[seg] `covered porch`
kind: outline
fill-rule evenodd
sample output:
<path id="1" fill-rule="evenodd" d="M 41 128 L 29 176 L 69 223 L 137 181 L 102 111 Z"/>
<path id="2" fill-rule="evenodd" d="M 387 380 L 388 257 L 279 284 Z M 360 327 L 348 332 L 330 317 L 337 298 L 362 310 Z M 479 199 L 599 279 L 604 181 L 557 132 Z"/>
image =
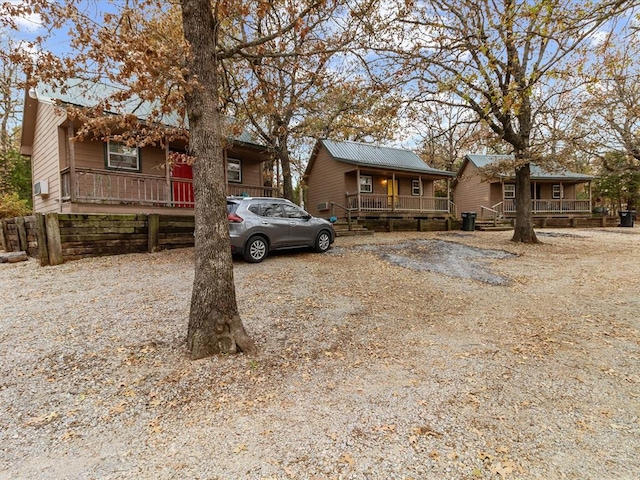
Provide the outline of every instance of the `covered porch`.
<path id="1" fill-rule="evenodd" d="M 442 175 L 434 175 L 365 169 L 358 168 L 354 171 L 346 173 L 346 185 L 356 191 L 352 193 L 348 190 L 345 195 L 345 203 L 352 217 L 375 218 L 397 217 L 408 218 L 455 216 L 455 205 L 449 200 L 450 188 L 450 177 Z"/>
<path id="2" fill-rule="evenodd" d="M 531 208 L 533 217 L 563 217 L 590 216 L 592 212 L 592 201 L 591 178 L 579 181 L 571 181 L 561 180 L 549 181 L 531 180 Z M 491 218 L 495 216 L 510 218 L 516 217 L 516 199 L 515 184 L 508 181 L 501 181 L 491 184 L 492 192 L 491 196 L 495 201 L 500 200 L 489 208 L 482 206 L 481 218 Z"/>

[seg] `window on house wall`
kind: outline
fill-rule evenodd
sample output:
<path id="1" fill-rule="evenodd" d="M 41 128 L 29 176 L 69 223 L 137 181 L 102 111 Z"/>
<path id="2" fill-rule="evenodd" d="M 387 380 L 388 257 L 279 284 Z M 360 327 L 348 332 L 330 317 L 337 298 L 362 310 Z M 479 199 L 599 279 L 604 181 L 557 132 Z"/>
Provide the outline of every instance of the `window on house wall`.
<path id="1" fill-rule="evenodd" d="M 552 193 L 553 200 L 554 199 L 558 199 L 562 198 L 562 189 L 560 184 L 555 184 L 551 187 L 553 188 Z"/>
<path id="2" fill-rule="evenodd" d="M 136 147 L 131 147 L 124 144 L 112 141 L 108 141 L 105 149 L 106 159 L 106 167 L 109 169 L 140 171 L 140 150 Z"/>
<path id="3" fill-rule="evenodd" d="M 515 197 L 515 184 L 505 184 L 504 187 L 504 198 L 509 199 L 514 199 Z"/>
<path id="4" fill-rule="evenodd" d="M 419 179 L 415 179 L 413 180 L 412 181 L 412 195 L 416 196 L 420 196 L 421 194 L 421 188 L 420 181 Z"/>
<path id="5" fill-rule="evenodd" d="M 241 160 L 232 158 L 227 158 L 227 178 L 229 182 L 241 183 L 242 179 L 241 164 Z"/>
<path id="6" fill-rule="evenodd" d="M 360 192 L 363 193 L 372 193 L 373 189 L 373 184 L 372 177 L 370 176 L 365 176 L 361 175 L 360 178 Z"/>

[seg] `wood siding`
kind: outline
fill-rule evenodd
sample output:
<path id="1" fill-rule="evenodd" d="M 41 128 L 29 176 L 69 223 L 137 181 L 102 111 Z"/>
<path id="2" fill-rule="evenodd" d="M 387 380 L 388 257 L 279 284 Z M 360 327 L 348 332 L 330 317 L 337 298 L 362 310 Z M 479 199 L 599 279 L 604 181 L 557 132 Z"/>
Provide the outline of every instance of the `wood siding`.
<path id="1" fill-rule="evenodd" d="M 356 168 L 352 165 L 336 161 L 332 158 L 324 147 L 321 147 L 317 153 L 307 179 L 307 204 L 305 208 L 310 214 L 323 218 L 328 218 L 332 215 L 330 210 L 318 210 L 317 205 L 326 201 L 330 209 L 330 203 L 333 202 L 345 206 L 345 195 L 347 191 L 356 192 L 355 180 L 345 183 L 345 173 Z M 335 208 L 335 215 L 341 218 L 345 217 L 345 211 L 339 208 Z"/>
<path id="2" fill-rule="evenodd" d="M 98 170 L 102 170 L 106 169 L 105 151 L 105 142 L 97 140 L 88 140 L 84 141 L 79 141 L 74 143 L 75 166 L 81 168 L 89 168 Z M 162 177 L 166 176 L 164 165 L 166 162 L 166 157 L 165 150 L 159 147 L 153 146 L 147 146 L 140 149 L 141 174 Z M 122 169 L 126 173 L 137 173 Z"/>
<path id="3" fill-rule="evenodd" d="M 456 205 L 458 215 L 463 212 L 473 212 L 480 213 L 480 206 L 490 207 L 501 200 L 493 201 L 491 187 L 496 187 L 487 182 L 483 182 L 476 168 L 467 160 L 465 160 L 463 169 L 453 190 L 453 200 Z M 501 185 L 497 184 L 498 188 Z"/>
<path id="4" fill-rule="evenodd" d="M 34 211 L 46 213 L 60 211 L 60 175 L 58 123 L 63 119 L 52 103 L 39 102 L 38 105 L 31 159 L 32 165 L 32 183 L 43 180 L 48 181 L 49 194 L 45 196 L 39 195 L 33 195 Z"/>

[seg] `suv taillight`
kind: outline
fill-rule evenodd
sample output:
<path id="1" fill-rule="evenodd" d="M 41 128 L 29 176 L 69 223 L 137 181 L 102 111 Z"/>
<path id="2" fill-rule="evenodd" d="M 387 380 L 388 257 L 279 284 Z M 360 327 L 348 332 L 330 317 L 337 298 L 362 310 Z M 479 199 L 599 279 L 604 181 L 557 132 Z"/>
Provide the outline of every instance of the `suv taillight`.
<path id="1" fill-rule="evenodd" d="M 228 216 L 228 221 L 234 223 L 241 223 L 243 222 L 243 218 L 238 215 L 234 213 L 229 213 Z"/>

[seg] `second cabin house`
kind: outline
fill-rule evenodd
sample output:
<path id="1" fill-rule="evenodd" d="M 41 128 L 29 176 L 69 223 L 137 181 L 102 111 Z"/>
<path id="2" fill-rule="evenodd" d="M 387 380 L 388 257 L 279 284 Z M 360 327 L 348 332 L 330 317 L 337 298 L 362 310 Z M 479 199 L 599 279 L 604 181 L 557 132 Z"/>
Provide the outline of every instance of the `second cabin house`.
<path id="1" fill-rule="evenodd" d="M 111 140 L 107 137 L 75 142 L 74 137 L 81 125 L 69 115 L 66 106 L 91 107 L 93 102 L 87 96 L 86 89 L 72 83 L 64 93 L 41 87 L 27 91 L 25 97 L 20 151 L 24 155 L 31 157 L 34 195 L 33 204 L 35 213 L 151 213 L 193 215 L 194 202 L 191 165 L 184 162 L 168 162 L 173 153 L 185 153 L 187 146 L 187 139 L 177 139 L 164 146 L 154 145 L 140 147 L 130 146 Z M 270 185 L 265 185 L 262 166 L 270 158 L 265 147 L 248 131 L 242 131 L 228 139 L 225 155 L 227 191 L 229 195 L 278 196 Z M 96 84 L 91 89 L 96 98 L 107 95 L 108 86 Z M 173 126 L 169 117 L 166 124 Z"/>
<path id="2" fill-rule="evenodd" d="M 466 155 L 460 168 L 453 189 L 453 196 L 459 212 L 469 211 L 476 212 L 480 219 L 512 218 L 516 216 L 516 204 L 515 174 L 496 174 L 488 178 L 482 174 L 482 170 L 498 162 L 513 161 L 513 155 Z M 560 168 L 548 172 L 536 164 L 531 164 L 531 185 L 532 213 L 534 217 L 557 218 L 568 218 L 590 216 L 592 208 L 591 187 L 593 176 L 573 172 Z"/>
<path id="3" fill-rule="evenodd" d="M 448 199 L 449 182 L 455 173 L 431 168 L 412 151 L 356 142 L 323 139 L 316 143 L 304 175 L 304 181 L 308 188 L 306 209 L 314 216 L 358 219 L 401 218 L 446 218 L 455 214 L 454 205 Z M 437 189 L 435 183 L 441 181 L 441 188 Z"/>

